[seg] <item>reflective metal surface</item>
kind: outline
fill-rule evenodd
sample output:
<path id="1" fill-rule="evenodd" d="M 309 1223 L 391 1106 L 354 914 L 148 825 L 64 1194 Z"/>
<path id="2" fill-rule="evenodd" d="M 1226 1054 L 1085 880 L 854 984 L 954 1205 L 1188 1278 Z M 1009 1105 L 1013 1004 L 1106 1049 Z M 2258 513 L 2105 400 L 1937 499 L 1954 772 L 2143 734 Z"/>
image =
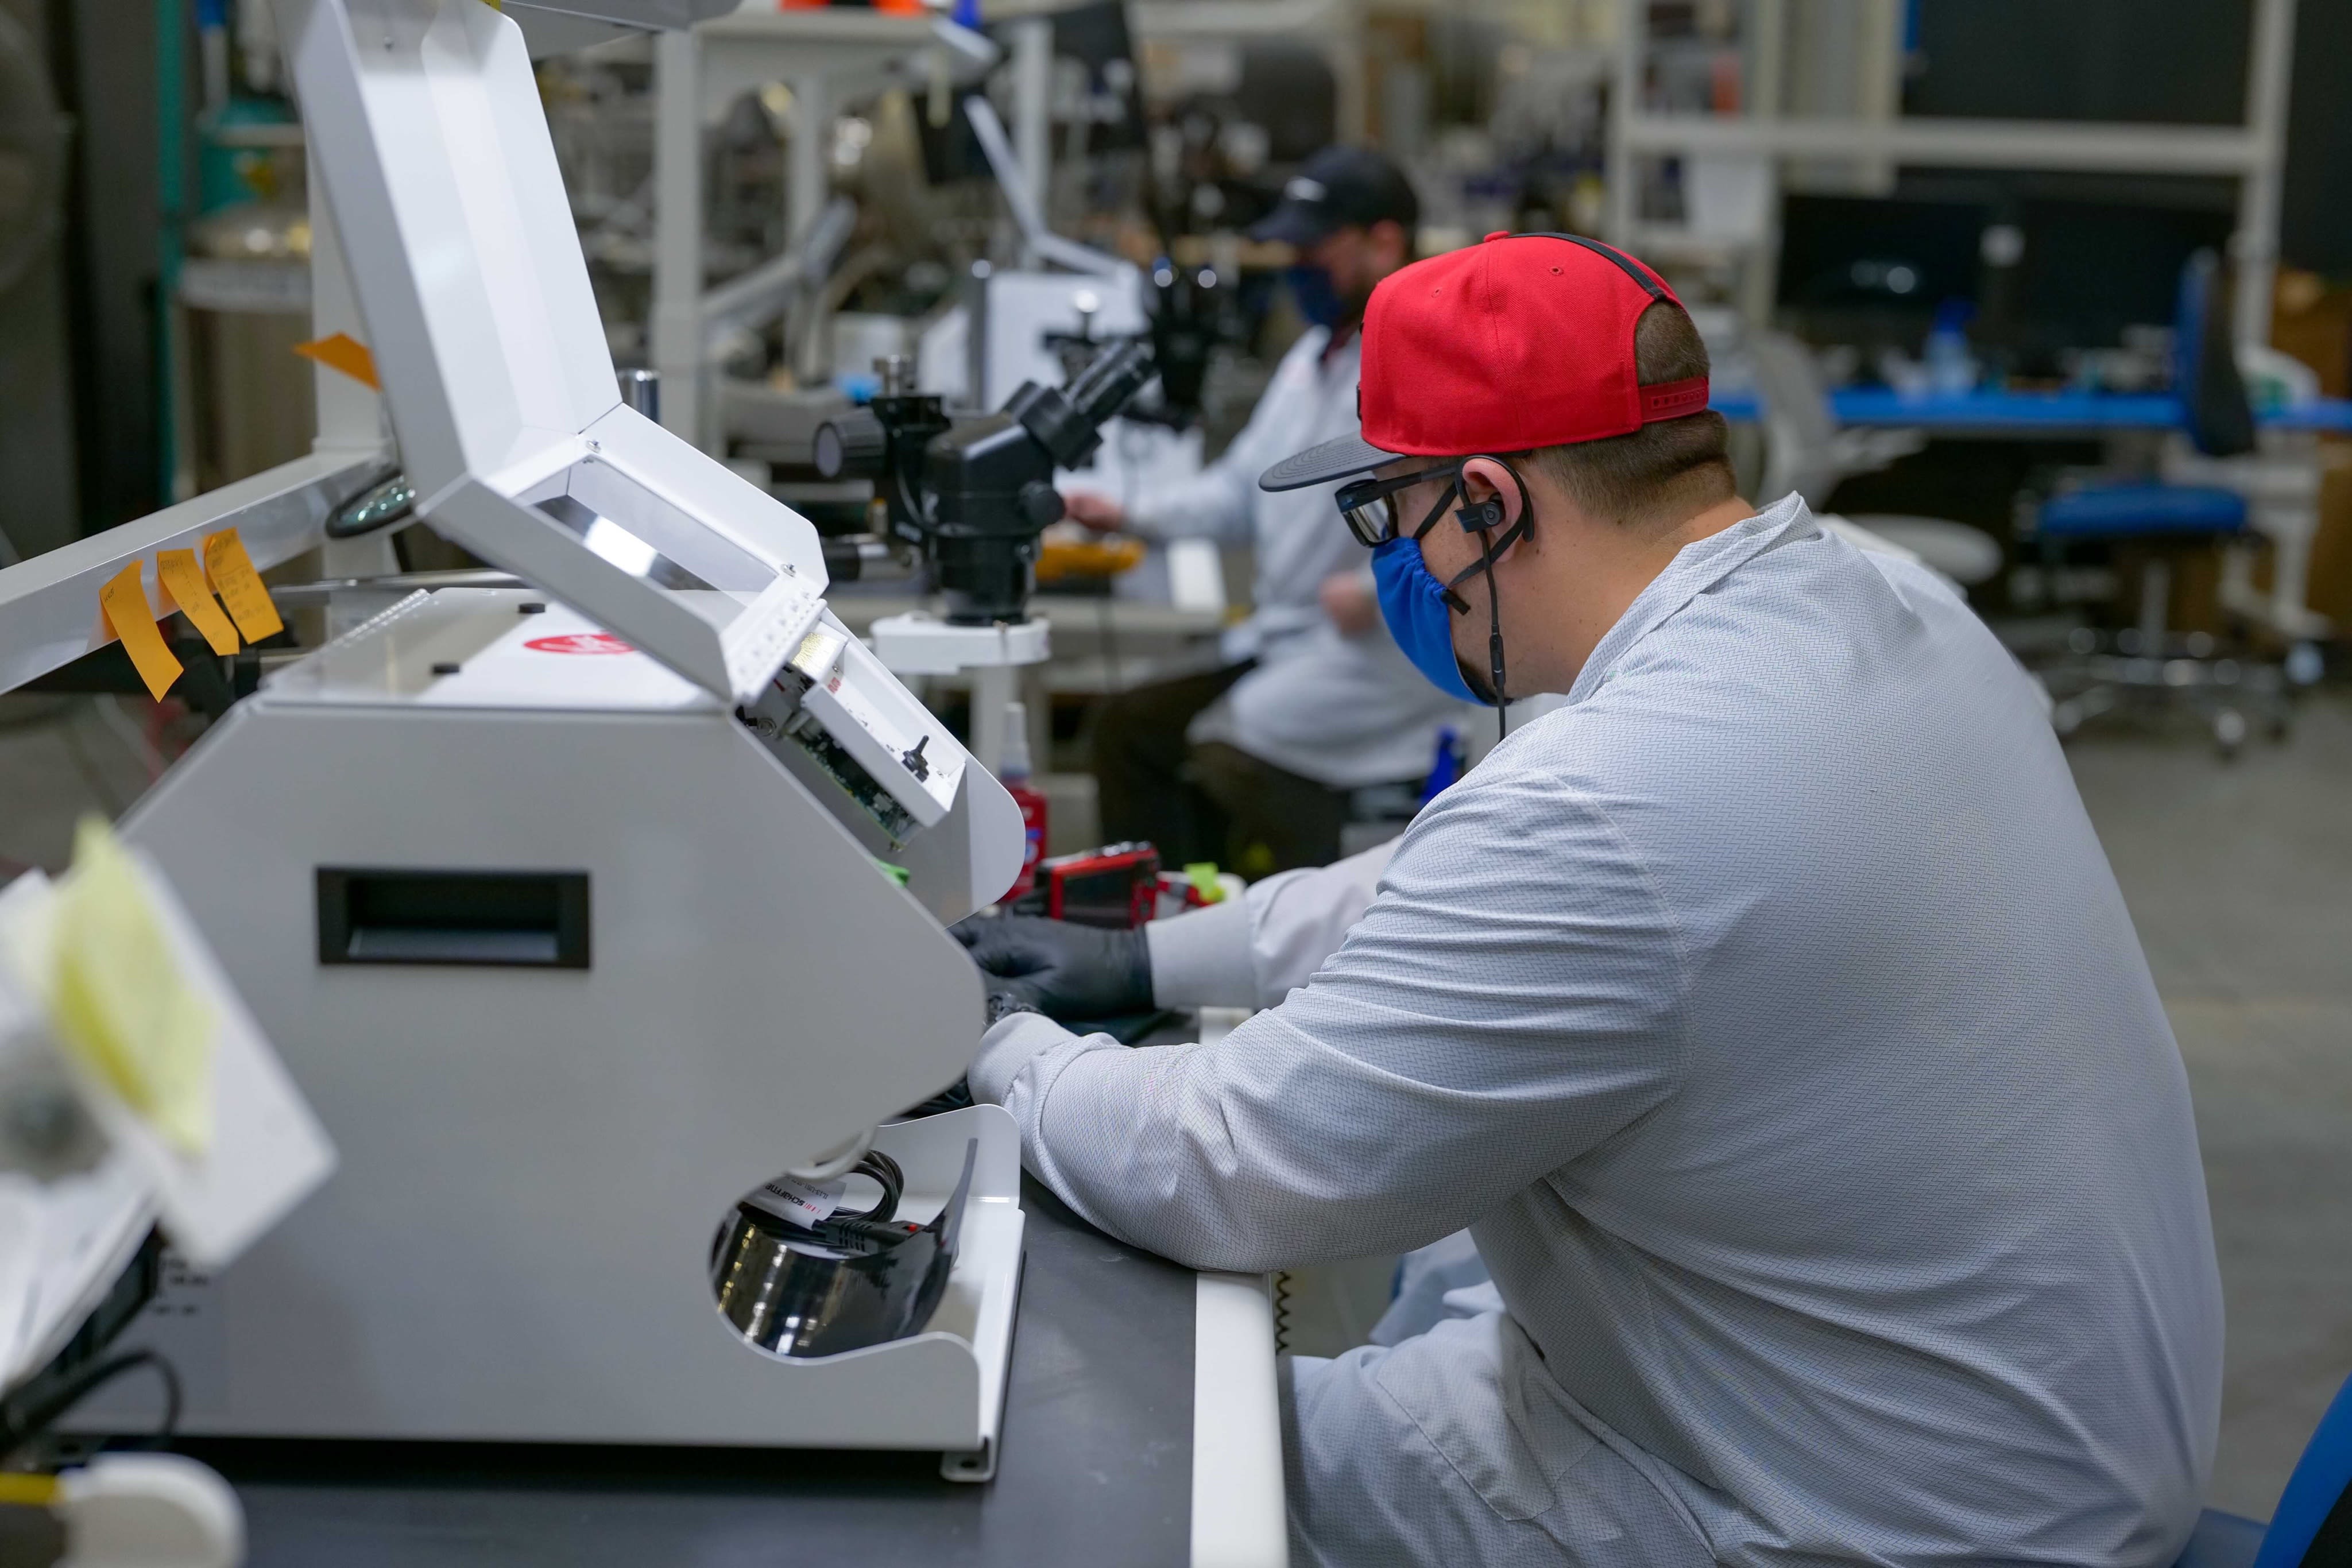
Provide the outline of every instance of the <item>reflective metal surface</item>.
<path id="1" fill-rule="evenodd" d="M 920 1332 L 939 1304 L 951 1270 L 977 1149 L 969 1144 L 962 1175 L 948 1203 L 930 1223 L 872 1252 L 852 1255 L 818 1244 L 810 1231 L 767 1213 L 739 1205 L 713 1262 L 713 1283 L 720 1312 L 750 1343 L 778 1354 L 818 1357 L 859 1349 Z"/>

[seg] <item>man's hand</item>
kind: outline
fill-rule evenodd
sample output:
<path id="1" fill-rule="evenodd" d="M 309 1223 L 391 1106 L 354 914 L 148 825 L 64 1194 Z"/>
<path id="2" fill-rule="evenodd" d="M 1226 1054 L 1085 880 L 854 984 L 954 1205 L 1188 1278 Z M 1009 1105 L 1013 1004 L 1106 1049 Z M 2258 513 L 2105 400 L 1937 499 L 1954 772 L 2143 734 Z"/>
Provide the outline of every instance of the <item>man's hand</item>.
<path id="1" fill-rule="evenodd" d="M 1124 508 L 1115 498 L 1094 492 L 1082 490 L 1074 490 L 1064 494 L 1065 517 L 1094 531 L 1105 533 L 1117 532 L 1124 527 L 1126 519 Z"/>
<path id="2" fill-rule="evenodd" d="M 1104 930 L 1031 915 L 971 916 L 950 927 L 950 933 L 969 949 L 975 964 L 989 978 L 988 990 L 1021 998 L 1040 1011 L 1057 1019 L 1094 1019 L 1139 1012 L 1153 1006 L 1149 949 L 1142 930 Z"/>
<path id="3" fill-rule="evenodd" d="M 1381 615 L 1375 586 L 1367 572 L 1354 571 L 1333 574 L 1323 580 L 1318 589 L 1318 599 L 1327 616 L 1344 635 L 1356 636 L 1372 630 L 1380 622 Z"/>

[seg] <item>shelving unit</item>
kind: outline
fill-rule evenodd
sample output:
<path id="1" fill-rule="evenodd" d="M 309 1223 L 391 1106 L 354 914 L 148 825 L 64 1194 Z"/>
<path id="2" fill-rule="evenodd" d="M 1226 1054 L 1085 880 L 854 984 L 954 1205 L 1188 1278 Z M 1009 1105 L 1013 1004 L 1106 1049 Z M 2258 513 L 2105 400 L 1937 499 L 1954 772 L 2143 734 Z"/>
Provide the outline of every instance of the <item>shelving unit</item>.
<path id="1" fill-rule="evenodd" d="M 1620 0 L 1619 54 L 1611 106 L 1608 227 L 1619 242 L 1662 256 L 1735 257 L 1741 267 L 1741 302 L 1752 320 L 1769 314 L 1780 191 L 1791 161 L 1843 162 L 1857 166 L 1864 181 L 1884 188 L 1900 165 L 2236 177 L 2239 183 L 2232 329 L 2241 343 L 2267 342 L 2276 262 L 2288 88 L 2296 0 L 2254 0 L 2244 121 L 2234 126 L 1911 118 L 1899 114 L 1901 53 L 1900 0 L 1861 0 L 1852 114 L 1782 113 L 1791 13 L 1785 0 L 1747 0 L 1743 45 L 1749 77 L 1738 115 L 1658 112 L 1643 102 L 1653 43 L 1649 26 L 1652 0 Z M 1727 238 L 1641 220 L 1637 206 L 1642 159 L 1661 156 L 1761 159 L 1766 217 L 1763 232 Z"/>

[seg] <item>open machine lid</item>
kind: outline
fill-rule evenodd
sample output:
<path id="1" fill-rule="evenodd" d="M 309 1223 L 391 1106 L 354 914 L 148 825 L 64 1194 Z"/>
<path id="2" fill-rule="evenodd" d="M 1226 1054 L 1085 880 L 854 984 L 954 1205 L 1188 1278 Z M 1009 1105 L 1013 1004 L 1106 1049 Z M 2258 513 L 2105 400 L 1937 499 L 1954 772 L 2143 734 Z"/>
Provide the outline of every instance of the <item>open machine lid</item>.
<path id="1" fill-rule="evenodd" d="M 699 450 L 620 403 L 614 371 L 520 30 L 484 0 L 288 0 L 282 6 L 314 161 L 341 233 L 376 371 L 422 517 L 481 556 L 571 605 L 716 695 L 746 702 L 766 685 L 815 622 L 826 581 L 818 538 L 806 520 Z"/>

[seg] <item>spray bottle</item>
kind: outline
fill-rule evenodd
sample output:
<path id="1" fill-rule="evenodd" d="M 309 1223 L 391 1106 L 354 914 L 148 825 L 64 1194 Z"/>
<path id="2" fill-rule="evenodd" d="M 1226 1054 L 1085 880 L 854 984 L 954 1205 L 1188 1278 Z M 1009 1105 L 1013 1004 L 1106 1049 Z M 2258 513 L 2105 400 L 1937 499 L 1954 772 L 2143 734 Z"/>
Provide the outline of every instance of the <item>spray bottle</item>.
<path id="1" fill-rule="evenodd" d="M 1037 869 L 1045 852 L 1047 832 L 1048 803 L 1045 796 L 1030 787 L 1032 767 L 1024 703 L 1015 700 L 1006 705 L 999 779 L 1022 812 L 1024 833 L 1024 859 L 1017 878 L 1004 897 L 1010 899 L 1026 894 L 1034 887 Z"/>

